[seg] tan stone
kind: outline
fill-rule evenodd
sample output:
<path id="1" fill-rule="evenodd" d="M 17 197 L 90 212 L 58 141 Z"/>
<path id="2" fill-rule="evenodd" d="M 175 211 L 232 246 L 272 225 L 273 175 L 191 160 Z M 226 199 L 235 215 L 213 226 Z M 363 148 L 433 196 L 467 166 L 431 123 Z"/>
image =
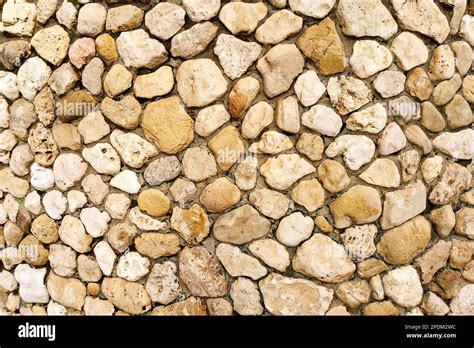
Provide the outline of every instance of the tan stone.
<path id="1" fill-rule="evenodd" d="M 322 207 L 324 203 L 325 197 L 324 191 L 321 185 L 317 179 L 310 179 L 312 180 L 302 181 L 291 191 L 291 197 L 296 203 L 305 207 L 309 212 L 313 212 Z"/>
<path id="2" fill-rule="evenodd" d="M 399 310 L 395 307 L 391 301 L 383 301 L 381 302 L 373 302 L 364 307 L 363 312 L 364 316 L 396 316 L 400 315 L 400 314 Z"/>
<path id="3" fill-rule="evenodd" d="M 206 208 L 210 212 L 216 213 L 221 212 L 233 206 L 239 202 L 241 198 L 241 193 L 237 186 L 232 183 L 226 178 L 219 178 L 207 186 L 203 191 L 200 196 L 200 201 Z"/>
<path id="4" fill-rule="evenodd" d="M 347 191 L 332 202 L 329 207 L 334 220 L 335 228 L 343 228 L 348 227 L 354 224 L 361 224 L 373 222 L 379 218 L 382 212 L 381 200 L 378 192 L 374 188 L 362 185 L 356 185 Z"/>
<path id="5" fill-rule="evenodd" d="M 109 34 L 105 33 L 97 37 L 95 41 L 96 45 L 97 52 L 101 58 L 105 61 L 106 64 L 110 65 L 118 59 L 118 54 L 115 42 L 113 38 Z"/>
<path id="6" fill-rule="evenodd" d="M 113 305 L 126 312 L 132 314 L 141 314 L 146 312 L 151 309 L 151 301 L 147 292 L 146 291 L 144 286 L 135 282 L 131 282 L 121 278 L 108 278 L 108 277 L 103 280 L 101 289 L 104 295 Z"/>
<path id="7" fill-rule="evenodd" d="M 160 191 L 156 189 L 147 189 L 149 190 L 142 191 L 138 197 L 137 201 L 140 209 L 141 210 L 150 215 L 155 217 L 159 217 L 163 216 L 167 214 L 170 208 L 170 202 L 169 198 Z"/>
<path id="8" fill-rule="evenodd" d="M 452 205 L 446 205 L 440 208 L 432 210 L 429 216 L 430 221 L 433 223 L 435 231 L 441 237 L 447 237 L 454 227 L 456 222 L 455 215 L 451 206 Z"/>
<path id="9" fill-rule="evenodd" d="M 426 284 L 430 282 L 437 271 L 446 265 L 447 260 L 450 255 L 450 251 L 452 243 L 441 240 L 435 244 L 425 253 L 421 257 L 417 258 L 415 262 L 421 271 L 421 276 L 422 284 Z"/>
<path id="10" fill-rule="evenodd" d="M 257 95 L 260 89 L 260 84 L 258 80 L 250 76 L 238 80 L 234 86 L 229 94 L 228 101 L 228 109 L 230 113 L 233 118 L 240 118 L 245 112 Z"/>
<path id="11" fill-rule="evenodd" d="M 323 282 L 336 283 L 342 282 L 350 278 L 356 268 L 354 264 L 347 255 L 343 247 L 329 237 L 318 233 L 302 244 L 297 250 L 292 262 L 293 269 L 307 276 L 314 277 Z"/>
<path id="12" fill-rule="evenodd" d="M 175 154 L 185 149 L 194 139 L 194 122 L 187 113 L 178 96 L 167 98 L 148 104 L 145 109 L 141 123 L 146 137 L 157 145 L 162 152 L 169 154 Z"/>
<path id="13" fill-rule="evenodd" d="M 433 86 L 430 79 L 422 67 L 417 67 L 408 74 L 407 79 L 405 85 L 406 90 L 413 96 L 417 98 L 421 101 L 424 101 L 429 99 L 433 91 Z"/>
<path id="14" fill-rule="evenodd" d="M 164 306 L 158 306 L 154 308 L 151 314 L 161 316 L 207 316 L 206 306 L 203 300 L 199 298 L 191 297 L 182 301 L 174 303 L 170 305 Z"/>
<path id="15" fill-rule="evenodd" d="M 181 237 L 191 244 L 198 244 L 208 236 L 210 229 L 210 225 L 209 220 L 204 210 L 199 205 L 195 204 L 189 209 L 184 209 L 177 207 L 173 208 L 173 213 L 171 219 L 171 228 L 179 233 Z"/>
<path id="16" fill-rule="evenodd" d="M 422 216 L 418 216 L 413 219 L 408 221 L 401 225 L 385 232 L 381 237 L 379 242 L 377 245 L 377 251 L 389 264 L 401 265 L 409 263 L 426 248 L 430 240 L 431 234 L 431 226 L 428 220 Z"/>
<path id="17" fill-rule="evenodd" d="M 239 134 L 238 130 L 232 126 L 228 126 L 223 129 L 208 142 L 208 146 L 213 153 L 219 166 L 223 171 L 227 171 L 237 162 L 244 151 L 244 145 L 241 140 Z"/>
<path id="18" fill-rule="evenodd" d="M 286 277 L 276 273 L 272 273 L 264 279 L 259 282 L 259 286 L 263 296 L 265 307 L 268 311 L 274 315 L 324 315 L 328 309 L 333 297 L 333 290 L 316 284 L 308 280 Z"/>
<path id="19" fill-rule="evenodd" d="M 175 255 L 180 249 L 180 241 L 177 235 L 173 233 L 164 233 L 150 232 L 146 232 L 141 234 L 135 240 L 135 246 L 138 252 L 152 259 L 157 259 L 161 257 L 165 257 Z"/>
<path id="20" fill-rule="evenodd" d="M 331 75 L 345 71 L 345 50 L 342 42 L 336 30 L 335 23 L 328 17 L 319 23 L 308 28 L 297 40 L 297 46 L 302 50 L 304 54 L 312 60 L 316 66 L 319 72 L 325 75 Z"/>

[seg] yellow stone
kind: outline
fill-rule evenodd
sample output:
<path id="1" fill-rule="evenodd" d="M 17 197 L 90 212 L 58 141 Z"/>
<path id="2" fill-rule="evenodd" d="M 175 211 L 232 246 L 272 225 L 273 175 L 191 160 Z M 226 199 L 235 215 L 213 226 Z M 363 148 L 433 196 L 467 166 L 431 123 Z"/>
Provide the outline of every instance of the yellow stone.
<path id="1" fill-rule="evenodd" d="M 167 214 L 170 208 L 170 202 L 169 198 L 160 191 L 156 189 L 147 189 L 149 190 L 142 191 L 138 197 L 138 205 L 140 210 L 150 215 L 155 217 L 159 217 L 163 216 Z"/>

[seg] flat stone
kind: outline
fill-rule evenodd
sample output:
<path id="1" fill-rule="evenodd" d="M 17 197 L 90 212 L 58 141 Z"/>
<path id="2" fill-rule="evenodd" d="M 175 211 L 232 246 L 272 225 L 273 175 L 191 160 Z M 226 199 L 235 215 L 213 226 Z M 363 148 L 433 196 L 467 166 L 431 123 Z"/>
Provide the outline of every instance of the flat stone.
<path id="1" fill-rule="evenodd" d="M 320 234 L 316 234 L 301 245 L 297 250 L 292 262 L 292 266 L 295 271 L 311 277 L 314 277 L 323 282 L 334 283 L 342 282 L 350 278 L 356 268 L 354 264 L 347 255 L 343 247 L 325 235 Z"/>
<path id="2" fill-rule="evenodd" d="M 259 22 L 267 16 L 267 7 L 262 3 L 244 3 L 238 2 L 236 3 L 228 3 L 221 8 L 219 15 L 220 20 L 232 34 L 236 35 L 241 34 L 250 34 L 255 30 Z"/>
<path id="3" fill-rule="evenodd" d="M 88 166 L 79 155 L 72 153 L 67 154 L 63 154 L 59 155 L 54 163 L 53 168 L 54 177 L 56 185 L 62 190 L 64 191 L 70 188 L 85 175 Z"/>
<path id="4" fill-rule="evenodd" d="M 313 161 L 317 161 L 321 160 L 323 155 L 324 149 L 324 143 L 322 138 L 318 135 L 310 133 L 305 132 L 300 135 L 296 144 L 296 148 L 298 152 L 306 156 Z"/>
<path id="5" fill-rule="evenodd" d="M 298 155 L 294 154 L 284 154 L 277 157 L 268 159 L 260 168 L 261 174 L 265 177 L 267 184 L 276 189 L 283 190 L 287 189 L 301 178 L 311 173 L 315 172 L 315 168 L 305 160 Z"/>
<path id="6" fill-rule="evenodd" d="M 83 307 L 86 294 L 86 289 L 84 285 L 77 279 L 71 278 L 65 278 L 57 275 L 53 272 L 50 272 L 47 279 L 47 286 L 48 292 L 53 300 L 67 307 L 70 307 L 79 310 Z"/>
<path id="7" fill-rule="evenodd" d="M 387 121 L 387 111 L 381 103 L 374 104 L 376 105 L 368 107 L 363 110 L 356 112 L 352 113 L 346 120 L 346 127 L 351 130 L 356 131 L 369 132 L 367 133 L 377 134 L 385 128 Z"/>
<path id="8" fill-rule="evenodd" d="M 344 46 L 336 30 L 335 23 L 328 17 L 318 24 L 310 27 L 298 38 L 297 45 L 307 57 L 311 59 L 314 63 L 319 72 L 325 75 L 332 75 L 344 71 L 346 66 L 345 51 Z"/>
<path id="9" fill-rule="evenodd" d="M 267 274 L 266 268 L 260 264 L 260 262 L 255 258 L 242 252 L 239 248 L 225 243 L 220 243 L 216 248 L 216 256 L 223 265 L 227 272 L 233 277 L 244 276 L 256 280 L 263 277 Z"/>
<path id="10" fill-rule="evenodd" d="M 40 90 L 46 85 L 51 74 L 51 69 L 44 60 L 38 57 L 33 57 L 28 59 L 22 64 L 18 70 L 17 77 L 18 88 L 24 98 L 28 100 L 32 101 Z"/>
<path id="11" fill-rule="evenodd" d="M 431 227 L 429 221 L 422 216 L 418 216 L 413 219 L 408 221 L 401 225 L 385 232 L 377 245 L 377 251 L 389 264 L 401 265 L 409 263 L 426 248 L 430 240 L 431 232 Z"/>
<path id="12" fill-rule="evenodd" d="M 349 227 L 354 224 L 361 224 L 374 222 L 379 218 L 382 212 L 382 206 L 379 194 L 374 188 L 362 185 L 356 185 L 337 198 L 329 205 L 331 213 L 333 217 L 336 228 L 344 228 Z"/>
<path id="13" fill-rule="evenodd" d="M 395 122 L 390 122 L 385 128 L 377 142 L 378 144 L 380 154 L 386 156 L 397 152 L 401 150 L 406 147 L 407 141 L 406 137 L 399 125 Z"/>
<path id="14" fill-rule="evenodd" d="M 258 58 L 263 49 L 258 43 L 246 42 L 241 40 L 231 35 L 222 34 L 218 37 L 214 51 L 218 58 L 220 63 L 224 70 L 225 74 L 233 80 L 238 78 L 243 75 Z"/>
<path id="15" fill-rule="evenodd" d="M 348 135 L 350 134 L 337 137 L 326 149 L 325 153 L 327 157 L 333 158 L 341 154 L 345 163 L 350 170 L 358 170 L 365 164 L 371 161 L 375 153 L 375 143 L 369 138 L 362 135 Z"/>
<path id="16" fill-rule="evenodd" d="M 177 207 L 173 208 L 173 213 L 171 219 L 171 228 L 179 233 L 180 236 L 188 243 L 193 244 L 197 244 L 201 242 L 209 235 L 210 229 L 210 223 L 207 215 L 203 208 L 196 204 L 194 204 L 188 209 L 184 209 Z"/>
<path id="17" fill-rule="evenodd" d="M 133 76 L 123 65 L 119 64 L 114 64 L 111 68 L 106 74 L 103 82 L 104 90 L 108 96 L 112 98 L 119 95 L 127 90 L 132 86 L 132 82 Z"/>
<path id="18" fill-rule="evenodd" d="M 187 107 L 200 107 L 205 106 L 221 98 L 227 92 L 228 84 L 217 65 L 212 60 L 205 58 L 200 59 L 188 60 L 181 64 L 178 69 L 176 75 L 178 93 Z"/>
<path id="19" fill-rule="evenodd" d="M 187 113 L 179 98 L 176 96 L 164 99 L 148 104 L 144 112 L 141 123 L 145 136 L 157 145 L 162 152 L 169 154 L 175 154 L 185 149 L 194 139 L 194 123 Z"/>
<path id="20" fill-rule="evenodd" d="M 256 210 L 249 205 L 244 205 L 218 217 L 215 221 L 213 227 L 213 233 L 215 238 L 220 241 L 223 242 L 235 244 L 244 244 L 267 235 L 270 231 L 270 221 L 260 215 L 257 210 Z"/>
<path id="21" fill-rule="evenodd" d="M 296 77 L 303 71 L 304 63 L 304 59 L 297 47 L 293 44 L 279 44 L 270 49 L 258 62 L 257 67 L 258 71 L 262 74 L 264 85 L 264 91 L 267 97 L 272 98 L 286 92 L 290 87 Z"/>
<path id="22" fill-rule="evenodd" d="M 110 127 L 104 118 L 100 111 L 95 111 L 90 113 L 80 121 L 77 127 L 77 131 L 81 134 L 84 144 L 89 144 L 97 141 L 101 139 L 105 136 L 110 133 Z M 54 127 L 53 129 L 53 136 L 54 134 Z"/>
<path id="23" fill-rule="evenodd" d="M 324 191 L 321 185 L 317 179 L 310 179 L 312 180 L 301 181 L 295 186 L 291 192 L 291 198 L 298 204 L 304 206 L 307 211 L 312 212 L 316 211 L 324 205 L 325 196 Z"/>
<path id="24" fill-rule="evenodd" d="M 168 233 L 146 232 L 139 235 L 135 240 L 135 246 L 138 252 L 152 259 L 157 259 L 161 257 L 165 257 L 174 255 L 178 253 L 180 249 L 180 241 L 178 236 L 173 233 Z"/>
<path id="25" fill-rule="evenodd" d="M 337 17 L 341 23 L 342 29 L 345 35 L 359 37 L 370 36 L 379 37 L 386 41 L 397 32 L 398 27 L 396 22 L 388 10 L 380 0 L 372 0 L 368 1 L 362 0 L 344 0 L 339 3 L 337 10 Z"/>
<path id="26" fill-rule="evenodd" d="M 107 14 L 107 10 L 103 5 L 96 3 L 88 3 L 81 7 L 78 14 L 77 23 L 77 29 L 78 33 L 84 36 L 88 36 L 95 37 L 99 35 L 104 30 L 106 21 Z"/>
<path id="27" fill-rule="evenodd" d="M 186 285 L 193 296 L 216 297 L 224 296 L 227 292 L 227 283 L 223 275 L 215 255 L 209 253 L 204 247 L 199 246 L 191 248 L 187 247 L 178 254 L 179 272 L 179 277 Z"/>

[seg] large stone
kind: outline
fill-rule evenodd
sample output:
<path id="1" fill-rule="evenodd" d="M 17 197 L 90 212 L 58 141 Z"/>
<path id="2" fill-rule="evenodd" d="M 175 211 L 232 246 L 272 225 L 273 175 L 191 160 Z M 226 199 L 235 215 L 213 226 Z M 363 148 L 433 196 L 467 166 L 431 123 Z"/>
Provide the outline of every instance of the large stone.
<path id="1" fill-rule="evenodd" d="M 138 135 L 134 133 L 126 133 L 116 129 L 111 133 L 110 138 L 111 143 L 120 155 L 124 163 L 133 168 L 140 168 L 152 157 L 158 154 L 158 152 L 154 146 Z"/>
<path id="2" fill-rule="evenodd" d="M 73 278 L 66 278 L 56 275 L 52 270 L 49 274 L 47 281 L 47 286 L 48 292 L 53 300 L 67 307 L 70 307 L 79 310 L 83 307 L 86 294 L 86 289 L 84 285 L 80 280 Z"/>
<path id="3" fill-rule="evenodd" d="M 415 269 L 411 266 L 404 266 L 388 272 L 382 279 L 384 289 L 387 296 L 397 304 L 401 306 L 409 308 L 418 305 L 422 299 L 423 291 L 419 277 Z"/>
<path id="4" fill-rule="evenodd" d="M 350 59 L 350 64 L 355 75 L 361 79 L 367 78 L 379 72 L 388 68 L 392 64 L 393 58 L 389 49 L 373 40 L 361 40 L 354 43 L 352 55 Z"/>
<path id="5" fill-rule="evenodd" d="M 458 132 L 453 133 L 445 132 L 438 136 L 433 140 L 433 144 L 435 148 L 448 155 L 456 159 L 466 160 L 474 158 L 474 129 L 465 129 Z"/>
<path id="6" fill-rule="evenodd" d="M 162 40 L 168 40 L 178 32 L 184 25 L 186 12 L 181 6 L 168 2 L 159 3 L 146 13 L 145 18 L 145 25 L 151 34 Z"/>
<path id="7" fill-rule="evenodd" d="M 272 273 L 264 279 L 259 282 L 259 286 L 263 296 L 265 307 L 268 311 L 274 315 L 324 315 L 328 309 L 333 297 L 333 290 L 322 286 L 317 285 L 313 282 L 308 280 L 286 277 L 276 273 Z"/>
<path id="8" fill-rule="evenodd" d="M 141 105 L 132 95 L 128 95 L 119 100 L 114 100 L 108 97 L 106 97 L 102 100 L 100 108 L 104 116 L 115 124 L 125 129 L 134 129 L 138 127 L 141 111 Z"/>
<path id="9" fill-rule="evenodd" d="M 270 49 L 258 62 L 257 67 L 258 71 L 263 75 L 264 91 L 268 98 L 272 98 L 286 92 L 291 86 L 295 78 L 303 71 L 304 63 L 304 58 L 298 49 L 295 44 L 280 44 Z"/>
<path id="10" fill-rule="evenodd" d="M 146 312 L 151 309 L 151 300 L 144 286 L 138 283 L 128 281 L 124 279 L 116 277 L 112 278 L 106 278 L 103 279 L 101 290 L 105 297 L 113 304 L 120 309 L 131 314 L 141 314 Z"/>
<path id="11" fill-rule="evenodd" d="M 470 185 L 472 179 L 472 175 L 468 169 L 456 163 L 450 163 L 446 168 L 440 181 L 435 185 L 428 198 L 433 204 L 442 205 L 449 203 L 467 189 Z"/>
<path id="12" fill-rule="evenodd" d="M 247 42 L 239 39 L 231 35 L 225 34 L 220 34 L 215 44 L 214 52 L 217 56 L 222 67 L 226 75 L 233 80 L 242 76 L 257 59 L 262 51 L 262 47 L 258 44 L 253 42 Z"/>
<path id="13" fill-rule="evenodd" d="M 361 179 L 370 184 L 385 187 L 390 187 L 395 188 L 400 185 L 400 176 L 398 168 L 395 163 L 391 160 L 385 158 L 381 158 L 375 160 L 366 170 L 359 175 Z"/>
<path id="14" fill-rule="evenodd" d="M 212 60 L 205 58 L 200 59 L 186 61 L 180 65 L 177 71 L 176 76 L 178 93 L 183 100 L 187 107 L 200 107 L 205 106 L 215 101 L 223 96 L 227 92 L 228 84 L 217 65 Z"/>
<path id="15" fill-rule="evenodd" d="M 51 27 L 39 30 L 33 37 L 31 40 L 31 44 L 37 53 L 44 59 L 50 63 L 57 66 L 61 63 L 67 54 L 69 46 L 70 40 L 68 33 L 59 25 L 56 25 Z"/>
<path id="16" fill-rule="evenodd" d="M 154 72 L 148 74 L 142 75 L 137 76 L 134 83 L 133 89 L 136 97 L 141 98 L 152 99 L 157 96 L 162 96 L 167 94 L 172 91 L 174 84 L 174 78 L 172 69 L 168 66 L 163 66 L 158 69 Z"/>
<path id="17" fill-rule="evenodd" d="M 403 0 L 392 0 L 392 5 L 401 27 L 405 29 L 421 33 L 433 39 L 440 44 L 449 36 L 450 29 L 447 18 L 445 16 L 434 2 L 433 0 L 428 0 L 411 2 L 407 2 Z"/>
<path id="18" fill-rule="evenodd" d="M 452 243 L 446 241 L 440 240 L 430 248 L 425 254 L 418 258 L 415 261 L 421 271 L 421 279 L 423 284 L 426 284 L 430 282 L 435 274 L 438 270 L 445 266 L 450 254 Z"/>
<path id="19" fill-rule="evenodd" d="M 379 218 L 382 212 L 382 206 L 379 193 L 374 188 L 362 185 L 356 185 L 351 188 L 332 202 L 329 206 L 333 217 L 335 226 L 338 228 L 345 228 L 355 224 L 362 224 L 374 222 Z"/>
<path id="20" fill-rule="evenodd" d="M 325 136 L 336 137 L 340 133 L 343 123 L 341 117 L 332 109 L 326 106 L 322 105 L 315 105 L 308 111 L 303 114 L 301 120 L 302 125 Z"/>
<path id="21" fill-rule="evenodd" d="M 337 10 L 337 17 L 341 23 L 342 29 L 345 35 L 359 37 L 370 36 L 379 37 L 386 41 L 397 32 L 398 27 L 396 22 L 388 10 L 380 0 L 343 0 L 339 2 Z"/>
<path id="22" fill-rule="evenodd" d="M 22 300 L 27 303 L 48 303 L 49 299 L 49 295 L 47 290 L 44 284 L 44 279 L 47 271 L 46 268 L 33 268 L 26 264 L 20 264 L 15 268 L 14 275 L 16 280 L 19 284 L 19 294 Z"/>
<path id="23" fill-rule="evenodd" d="M 179 277 L 186 285 L 192 295 L 207 297 L 219 297 L 224 296 L 227 292 L 227 282 L 224 277 L 218 262 L 216 256 L 210 253 L 203 246 L 198 246 L 192 248 L 186 247 L 178 254 L 179 270 Z"/>
<path id="24" fill-rule="evenodd" d="M 147 68 L 152 69 L 157 67 L 168 59 L 168 54 L 165 47 L 160 42 L 149 37 L 148 33 L 142 29 L 138 29 L 131 31 L 121 33 L 116 41 L 118 51 L 126 67 L 138 69 L 141 68 Z"/>
<path id="25" fill-rule="evenodd" d="M 215 37 L 217 35 L 218 27 L 208 21 L 204 23 L 200 23 L 195 25 L 189 29 L 182 32 L 173 37 L 171 44 L 171 54 L 175 57 L 181 57 L 187 59 L 189 59 L 205 50 Z"/>
<path id="26" fill-rule="evenodd" d="M 354 264 L 347 255 L 343 247 L 334 241 L 329 237 L 318 233 L 301 245 L 297 250 L 292 262 L 293 269 L 298 272 L 311 277 L 314 277 L 323 282 L 334 283 L 342 282 L 350 278 L 356 268 Z"/>
<path id="27" fill-rule="evenodd" d="M 399 225 L 422 213 L 426 208 L 426 201 L 427 197 L 426 188 L 422 181 L 418 181 L 408 185 L 403 189 L 386 193 L 383 208 L 383 214 L 380 221 L 380 224 L 383 229 L 389 229 Z"/>
<path id="28" fill-rule="evenodd" d="M 267 269 L 255 258 L 242 252 L 239 248 L 225 243 L 221 243 L 216 248 L 216 256 L 223 265 L 227 272 L 233 277 L 237 277 L 244 276 L 256 280 L 263 277 L 267 274 Z"/>
<path id="29" fill-rule="evenodd" d="M 265 23 L 258 28 L 255 34 L 255 38 L 260 42 L 264 44 L 277 44 L 289 37 L 297 33 L 302 29 L 303 23 L 303 19 L 295 15 L 291 12 L 287 10 L 283 10 L 276 12 L 265 21 Z"/>
<path id="30" fill-rule="evenodd" d="M 162 152 L 169 154 L 175 154 L 186 148 L 194 139 L 194 123 L 187 113 L 179 98 L 176 96 L 164 99 L 148 104 L 145 109 L 141 123 L 145 136 L 156 144 Z"/>
<path id="31" fill-rule="evenodd" d="M 311 164 L 296 154 L 284 154 L 277 157 L 268 159 L 260 168 L 260 172 L 265 178 L 267 183 L 272 187 L 281 190 L 286 190 L 297 181 L 301 178 L 316 171 L 315 169 Z"/>
<path id="32" fill-rule="evenodd" d="M 335 23 L 328 17 L 319 23 L 308 28 L 297 40 L 297 46 L 302 50 L 304 54 L 314 62 L 319 72 L 325 75 L 330 75 L 345 71 L 345 66 L 346 66 L 344 46 L 336 30 Z"/>
<path id="33" fill-rule="evenodd" d="M 383 234 L 377 246 L 377 251 L 389 264 L 402 265 L 409 263 L 427 247 L 431 237 L 431 226 L 428 220 L 422 216 L 417 216 L 417 217 L 402 224 L 402 225 L 389 230 Z"/>
<path id="34" fill-rule="evenodd" d="M 213 227 L 213 233 L 215 238 L 220 241 L 235 244 L 244 244 L 267 235 L 270 231 L 270 221 L 260 215 L 257 210 L 256 210 L 249 205 L 244 205 L 235 209 L 230 212 L 220 216 L 215 221 Z"/>
<path id="35" fill-rule="evenodd" d="M 263 2 L 254 3 L 232 2 L 222 6 L 219 16 L 220 20 L 232 34 L 237 35 L 242 33 L 245 34 L 250 34 L 255 30 L 258 24 L 267 14 L 267 9 Z"/>
<path id="36" fill-rule="evenodd" d="M 212 151 L 217 162 L 220 168 L 224 171 L 229 171 L 235 163 L 239 161 L 245 149 L 244 145 L 241 140 L 239 134 L 238 130 L 233 126 L 229 126 L 223 129 L 208 142 L 208 148 Z"/>

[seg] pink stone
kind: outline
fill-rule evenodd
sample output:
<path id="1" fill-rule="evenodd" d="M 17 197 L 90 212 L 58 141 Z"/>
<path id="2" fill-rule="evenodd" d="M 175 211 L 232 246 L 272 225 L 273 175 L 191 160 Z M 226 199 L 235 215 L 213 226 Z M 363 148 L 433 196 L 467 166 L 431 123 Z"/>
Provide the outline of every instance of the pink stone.
<path id="1" fill-rule="evenodd" d="M 402 130 L 397 123 L 393 122 L 387 125 L 378 141 L 379 151 L 380 155 L 389 155 L 397 152 L 406 147 L 407 141 L 406 137 Z"/>
<path id="2" fill-rule="evenodd" d="M 95 43 L 94 39 L 86 37 L 88 38 L 81 38 L 75 41 L 71 46 L 68 53 L 70 61 L 76 68 L 80 69 L 84 65 L 88 63 L 95 55 L 96 50 L 95 49 Z"/>

